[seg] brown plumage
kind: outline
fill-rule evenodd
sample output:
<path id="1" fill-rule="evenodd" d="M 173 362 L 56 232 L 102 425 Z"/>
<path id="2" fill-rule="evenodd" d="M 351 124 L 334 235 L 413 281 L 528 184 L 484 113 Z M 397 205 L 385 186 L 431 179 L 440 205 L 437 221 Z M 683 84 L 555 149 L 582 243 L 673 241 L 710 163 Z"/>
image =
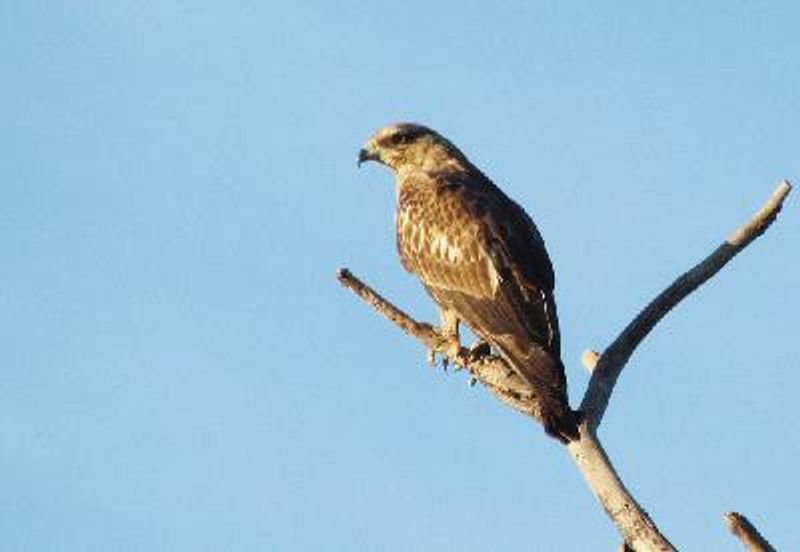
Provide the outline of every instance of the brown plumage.
<path id="1" fill-rule="evenodd" d="M 577 415 L 568 406 L 564 369 L 560 356 L 560 338 L 554 295 L 554 274 L 544 243 L 534 223 L 522 208 L 504 194 L 453 145 L 436 132 L 421 125 L 405 123 L 386 127 L 376 132 L 359 153 L 359 163 L 374 159 L 396 172 L 398 192 L 396 224 L 398 249 L 403 267 L 418 277 L 440 308 L 444 333 L 449 336 L 452 347 L 459 347 L 458 322 L 464 322 L 482 339 L 499 351 L 517 373 L 529 383 L 538 395 L 546 432 L 565 443 L 577 437 Z"/>

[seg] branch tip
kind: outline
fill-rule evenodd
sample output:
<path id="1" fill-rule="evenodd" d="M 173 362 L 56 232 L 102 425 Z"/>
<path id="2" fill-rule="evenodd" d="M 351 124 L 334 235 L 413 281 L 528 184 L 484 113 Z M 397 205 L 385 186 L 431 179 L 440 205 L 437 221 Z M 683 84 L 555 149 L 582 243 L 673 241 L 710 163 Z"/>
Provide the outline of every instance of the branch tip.
<path id="1" fill-rule="evenodd" d="M 754 240 L 764 233 L 774 221 L 792 187 L 788 181 L 782 180 L 764 204 L 752 217 L 715 250 L 702 261 L 680 276 L 654 299 L 636 316 L 603 353 L 592 373 L 591 380 L 580 405 L 590 426 L 596 429 L 600 424 L 619 376 L 634 351 L 671 309 L 720 271 L 725 265 Z"/>
<path id="2" fill-rule="evenodd" d="M 348 268 L 344 267 L 337 269 L 337 273 L 336 275 L 337 279 L 341 284 L 345 280 L 351 279 L 352 275 L 352 274 Z"/>
<path id="3" fill-rule="evenodd" d="M 745 516 L 737 512 L 728 512 L 723 517 L 728 528 L 735 536 L 741 540 L 748 552 L 776 552 L 772 546 L 759 532 Z"/>
<path id="4" fill-rule="evenodd" d="M 781 210 L 784 202 L 786 198 L 792 189 L 791 182 L 784 180 L 780 182 L 771 195 L 758 211 L 754 214 L 748 222 L 739 228 L 726 240 L 729 245 L 736 247 L 744 247 L 751 241 L 763 233 L 774 221 Z"/>
<path id="5" fill-rule="evenodd" d="M 593 350 L 585 350 L 581 356 L 581 361 L 583 365 L 589 373 L 593 372 L 598 362 L 601 355 L 597 352 Z"/>

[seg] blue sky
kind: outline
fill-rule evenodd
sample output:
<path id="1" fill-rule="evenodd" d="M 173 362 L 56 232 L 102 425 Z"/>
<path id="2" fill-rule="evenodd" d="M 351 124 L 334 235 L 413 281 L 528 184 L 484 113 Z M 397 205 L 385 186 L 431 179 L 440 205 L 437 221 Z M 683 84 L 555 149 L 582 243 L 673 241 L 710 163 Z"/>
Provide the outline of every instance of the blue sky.
<path id="1" fill-rule="evenodd" d="M 449 137 L 537 220 L 555 263 L 565 359 L 574 404 L 588 381 L 577 359 L 584 349 L 604 347 L 647 300 L 704 255 L 760 205 L 780 178 L 797 179 L 800 71 L 797 2 L 670 2 L 657 6 L 636 2 L 431 3 L 409 2 L 6 2 L 0 5 L 0 145 L 4 153 L 0 169 L 0 359 L 0 530 L 6 550 L 610 550 L 619 540 L 565 453 L 541 431 L 456 375 L 426 367 L 423 350 L 336 285 L 335 270 L 346 265 L 417 316 L 431 320 L 435 312 L 419 285 L 399 267 L 394 249 L 392 180 L 380 167 L 355 168 L 356 151 L 373 129 L 398 119 L 425 122 Z M 792 196 L 778 224 L 661 324 L 632 360 L 614 396 L 600 433 L 623 478 L 675 544 L 688 549 L 739 550 L 720 522 L 723 511 L 741 509 L 782 549 L 800 549 L 796 520 L 800 434 L 797 424 L 800 212 Z"/>

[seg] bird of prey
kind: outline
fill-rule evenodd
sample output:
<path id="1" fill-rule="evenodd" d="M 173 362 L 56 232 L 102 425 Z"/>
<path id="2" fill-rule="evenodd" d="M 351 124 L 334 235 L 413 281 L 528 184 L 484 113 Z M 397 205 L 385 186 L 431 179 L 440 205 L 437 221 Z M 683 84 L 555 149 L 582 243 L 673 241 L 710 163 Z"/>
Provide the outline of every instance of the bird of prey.
<path id="1" fill-rule="evenodd" d="M 578 414 L 570 409 L 567 398 L 565 372 L 560 356 L 560 336 L 554 296 L 554 273 L 540 233 L 528 214 L 505 194 L 450 142 L 432 129 L 412 122 L 386 126 L 374 133 L 359 152 L 358 162 L 378 161 L 396 174 L 397 194 L 396 228 L 398 249 L 403 268 L 417 276 L 439 307 L 442 323 L 441 331 L 447 338 L 449 351 L 456 352 L 460 349 L 459 322 L 463 322 L 480 338 L 497 350 L 519 376 L 528 382 L 538 397 L 545 432 L 565 443 L 578 438 Z"/>

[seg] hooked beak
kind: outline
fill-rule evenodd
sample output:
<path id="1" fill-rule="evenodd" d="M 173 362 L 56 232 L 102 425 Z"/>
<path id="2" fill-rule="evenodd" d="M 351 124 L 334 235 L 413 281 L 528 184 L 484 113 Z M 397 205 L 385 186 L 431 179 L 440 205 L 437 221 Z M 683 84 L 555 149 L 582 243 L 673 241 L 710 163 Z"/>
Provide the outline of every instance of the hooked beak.
<path id="1" fill-rule="evenodd" d="M 363 162 L 370 161 L 375 161 L 379 160 L 379 155 L 373 150 L 365 148 L 361 148 L 359 152 L 357 161 L 357 165 L 359 168 Z"/>

